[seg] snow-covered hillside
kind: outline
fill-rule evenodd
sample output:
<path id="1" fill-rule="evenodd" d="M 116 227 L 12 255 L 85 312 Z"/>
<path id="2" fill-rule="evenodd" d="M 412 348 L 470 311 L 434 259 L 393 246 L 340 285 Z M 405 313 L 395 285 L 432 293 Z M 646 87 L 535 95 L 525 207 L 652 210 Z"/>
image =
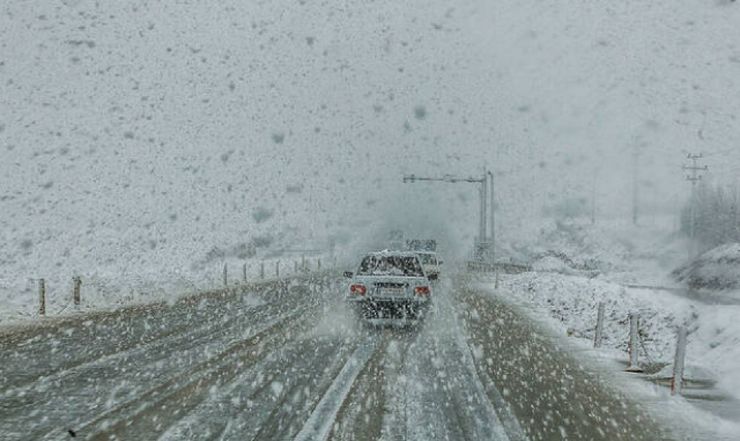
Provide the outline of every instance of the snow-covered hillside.
<path id="1" fill-rule="evenodd" d="M 690 287 L 697 289 L 722 290 L 738 290 L 740 286 L 740 243 L 729 243 L 707 251 L 686 265 L 682 266 L 674 271 L 673 275 L 678 281 L 686 283 Z"/>

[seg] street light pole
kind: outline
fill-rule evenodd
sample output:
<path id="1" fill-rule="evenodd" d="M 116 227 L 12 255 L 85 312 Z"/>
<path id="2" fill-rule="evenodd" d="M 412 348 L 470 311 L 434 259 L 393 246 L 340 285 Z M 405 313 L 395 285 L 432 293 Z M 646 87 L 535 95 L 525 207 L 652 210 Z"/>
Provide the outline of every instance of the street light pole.
<path id="1" fill-rule="evenodd" d="M 479 240 L 481 244 L 485 244 L 487 237 L 486 231 L 487 225 L 486 214 L 487 216 L 487 175 L 485 169 L 484 170 L 482 180 L 482 184 L 480 188 L 480 200 L 479 233 Z M 482 248 L 481 251 L 483 253 L 486 251 Z"/>
<path id="2" fill-rule="evenodd" d="M 495 263 L 496 247 L 495 219 L 495 196 L 494 175 L 492 171 L 488 171 L 488 175 L 490 182 L 490 256 L 489 256 L 491 263 Z"/>
<path id="3" fill-rule="evenodd" d="M 697 246 L 695 238 L 696 220 L 696 183 L 702 180 L 702 176 L 699 172 L 708 170 L 708 166 L 698 166 L 697 161 L 703 158 L 703 154 L 699 153 L 698 155 L 689 153 L 686 158 L 692 161 L 692 166 L 683 165 L 683 170 L 691 171 L 691 175 L 686 175 L 686 180 L 691 182 L 692 186 L 691 189 L 689 229 L 690 240 L 689 249 L 689 255 L 690 259 L 695 258 L 697 253 Z"/>

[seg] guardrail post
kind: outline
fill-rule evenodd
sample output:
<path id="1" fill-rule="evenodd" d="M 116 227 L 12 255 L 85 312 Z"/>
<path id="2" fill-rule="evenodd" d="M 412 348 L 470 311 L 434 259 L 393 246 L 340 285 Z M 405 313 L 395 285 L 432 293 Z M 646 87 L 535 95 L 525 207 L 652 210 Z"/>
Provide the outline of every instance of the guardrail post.
<path id="1" fill-rule="evenodd" d="M 81 283 L 81 278 L 78 276 L 74 276 L 73 279 L 73 304 L 79 306 L 81 301 L 80 291 Z"/>
<path id="2" fill-rule="evenodd" d="M 604 302 L 599 302 L 598 307 L 597 320 L 595 332 L 594 343 L 594 348 L 598 348 L 601 347 L 602 340 L 604 319 L 605 311 L 605 306 Z"/>
<path id="3" fill-rule="evenodd" d="M 227 264 L 225 263 L 223 267 L 223 283 L 226 288 L 228 285 L 228 275 Z"/>
<path id="4" fill-rule="evenodd" d="M 265 265 L 264 261 L 261 261 L 260 268 L 260 278 L 263 279 L 265 278 Z"/>
<path id="5" fill-rule="evenodd" d="M 45 316 L 46 307 L 45 309 L 46 297 L 45 280 L 42 278 L 38 280 L 39 305 L 39 316 Z"/>
<path id="6" fill-rule="evenodd" d="M 247 281 L 247 265 L 248 264 L 244 263 L 242 268 L 243 276 L 243 281 L 246 285 Z"/>
<path id="7" fill-rule="evenodd" d="M 280 276 L 280 260 L 276 261 L 275 272 L 276 278 L 279 278 Z"/>
<path id="8" fill-rule="evenodd" d="M 629 353 L 630 358 L 628 367 L 626 370 L 630 372 L 642 372 L 642 370 L 638 364 L 638 345 L 639 315 L 636 311 L 629 314 L 630 326 Z"/>
<path id="9" fill-rule="evenodd" d="M 675 354 L 673 372 L 673 376 L 671 384 L 671 395 L 679 394 L 680 395 L 682 391 L 685 361 L 685 357 L 687 342 L 687 329 L 683 326 L 678 329 L 676 350 Z"/>

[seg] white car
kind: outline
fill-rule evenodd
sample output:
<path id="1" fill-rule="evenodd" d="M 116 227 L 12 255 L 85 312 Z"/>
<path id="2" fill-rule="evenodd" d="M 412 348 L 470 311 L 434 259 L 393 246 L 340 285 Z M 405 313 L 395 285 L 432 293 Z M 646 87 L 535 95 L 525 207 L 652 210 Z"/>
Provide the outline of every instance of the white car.
<path id="1" fill-rule="evenodd" d="M 351 278 L 346 297 L 346 301 L 355 308 L 356 312 L 365 319 L 380 318 L 401 318 L 416 319 L 422 317 L 432 301 L 433 291 L 430 281 L 424 270 L 417 253 L 401 251 L 383 251 L 368 254 L 362 259 L 356 273 L 346 272 L 345 276 Z"/>
<path id="2" fill-rule="evenodd" d="M 417 251 L 416 253 L 419 257 L 421 263 L 425 273 L 431 280 L 436 280 L 438 277 L 440 272 L 442 261 L 440 260 L 435 252 L 427 251 Z"/>

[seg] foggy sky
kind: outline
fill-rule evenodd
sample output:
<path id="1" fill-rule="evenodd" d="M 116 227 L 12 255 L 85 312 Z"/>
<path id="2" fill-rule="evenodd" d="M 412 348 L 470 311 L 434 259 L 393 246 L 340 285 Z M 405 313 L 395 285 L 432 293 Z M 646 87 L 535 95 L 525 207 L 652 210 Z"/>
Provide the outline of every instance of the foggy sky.
<path id="1" fill-rule="evenodd" d="M 731 185 L 740 164 L 740 149 L 736 148 L 740 63 L 738 7 L 718 1 L 692 1 L 679 8 L 671 1 L 590 2 L 532 1 L 366 1 L 160 2 L 75 1 L 33 2 L 7 0 L 0 8 L 0 158 L 0 221 L 7 240 L 114 241 L 123 247 L 153 239 L 179 249 L 232 241 L 234 236 L 286 233 L 298 240 L 319 240 L 338 231 L 373 230 L 379 225 L 403 224 L 439 230 L 451 225 L 457 238 L 475 233 L 476 193 L 472 186 L 403 186 L 402 173 L 479 175 L 484 166 L 496 170 L 501 221 L 514 227 L 521 216 L 539 216 L 543 206 L 567 197 L 596 198 L 599 216 L 629 216 L 636 149 L 642 208 L 673 212 L 689 190 L 680 167 L 687 152 L 704 152 L 714 180 Z M 270 214 L 268 220 L 257 220 L 256 211 Z"/>

